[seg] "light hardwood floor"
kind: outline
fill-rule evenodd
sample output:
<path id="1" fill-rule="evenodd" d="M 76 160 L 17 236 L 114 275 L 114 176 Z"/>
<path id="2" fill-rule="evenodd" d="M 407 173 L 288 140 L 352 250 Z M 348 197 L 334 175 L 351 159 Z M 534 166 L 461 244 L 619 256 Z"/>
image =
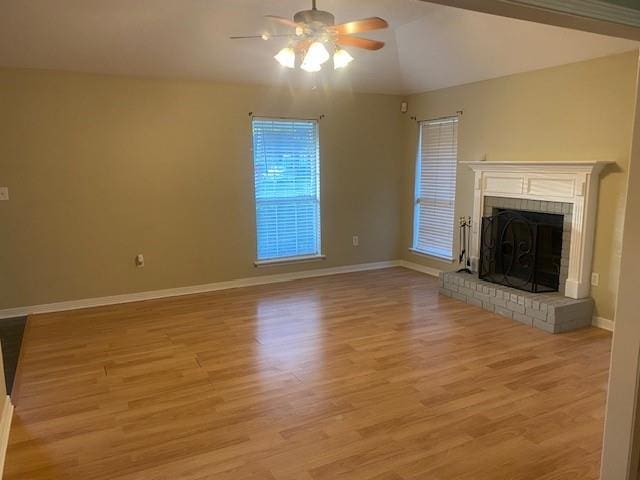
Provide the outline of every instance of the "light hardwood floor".
<path id="1" fill-rule="evenodd" d="M 4 479 L 9 480 L 161 480 L 317 480 L 344 479 L 365 480 L 597 479 L 610 348 L 610 334 L 593 328 L 555 336 L 515 323 L 452 299 L 438 296 L 436 279 L 400 267 L 191 296 L 31 317 L 26 334 L 15 399 L 16 406 Z"/>

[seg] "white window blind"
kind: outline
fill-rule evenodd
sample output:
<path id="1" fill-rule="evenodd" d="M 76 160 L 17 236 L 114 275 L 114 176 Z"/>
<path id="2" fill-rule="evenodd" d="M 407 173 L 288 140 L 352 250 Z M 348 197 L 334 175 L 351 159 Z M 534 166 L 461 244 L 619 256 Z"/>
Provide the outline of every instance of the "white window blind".
<path id="1" fill-rule="evenodd" d="M 257 233 L 257 261 L 313 256 L 320 254 L 320 216 L 318 123 L 314 120 L 278 119 L 254 118 L 252 124 Z"/>
<path id="2" fill-rule="evenodd" d="M 421 122 L 416 169 L 413 249 L 419 252 L 449 260 L 453 260 L 453 247 L 457 154 L 458 117 L 441 119 Z"/>

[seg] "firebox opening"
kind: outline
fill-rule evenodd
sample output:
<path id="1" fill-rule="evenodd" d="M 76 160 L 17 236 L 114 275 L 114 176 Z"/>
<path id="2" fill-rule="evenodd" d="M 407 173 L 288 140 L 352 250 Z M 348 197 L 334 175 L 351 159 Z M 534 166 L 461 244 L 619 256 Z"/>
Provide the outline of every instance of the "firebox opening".
<path id="1" fill-rule="evenodd" d="M 533 292 L 553 292 L 559 290 L 562 254 L 563 232 L 563 215 L 519 210 L 494 208 L 491 216 L 483 217 L 482 221 L 479 278 L 495 283 L 522 290 Z"/>

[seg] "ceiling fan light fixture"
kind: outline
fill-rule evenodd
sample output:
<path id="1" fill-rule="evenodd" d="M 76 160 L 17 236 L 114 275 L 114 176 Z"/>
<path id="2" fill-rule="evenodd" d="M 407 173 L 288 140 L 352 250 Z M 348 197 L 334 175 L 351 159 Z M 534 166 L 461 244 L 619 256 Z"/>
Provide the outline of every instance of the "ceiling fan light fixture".
<path id="1" fill-rule="evenodd" d="M 311 44 L 308 49 L 303 61 L 303 64 L 314 66 L 319 66 L 325 63 L 330 59 L 330 55 L 323 43 L 316 41 Z"/>
<path id="2" fill-rule="evenodd" d="M 346 50 L 342 49 L 337 49 L 333 55 L 334 69 L 340 69 L 345 67 L 349 65 L 354 59 Z"/>
<path id="3" fill-rule="evenodd" d="M 300 67 L 301 69 L 307 71 L 305 72 L 313 73 L 317 72 L 321 70 L 321 64 L 307 63 L 305 60 Z"/>
<path id="4" fill-rule="evenodd" d="M 274 57 L 277 62 L 284 67 L 292 69 L 295 68 L 295 63 L 296 57 L 295 52 L 292 47 L 287 47 L 280 50 Z"/>
<path id="5" fill-rule="evenodd" d="M 293 19 L 274 15 L 265 15 L 266 19 L 290 29 L 289 33 L 280 33 L 272 34 L 266 31 L 260 35 L 238 36 L 229 37 L 233 40 L 261 38 L 266 41 L 278 37 L 287 38 L 289 43 L 287 47 L 279 51 L 274 57 L 279 64 L 285 68 L 294 69 L 298 66 L 308 72 L 317 72 L 321 70 L 323 65 L 333 57 L 333 65 L 336 70 L 344 68 L 354 60 L 350 53 L 340 48 L 345 46 L 373 51 L 383 48 L 385 43 L 381 41 L 364 38 L 356 35 L 366 32 L 388 28 L 388 22 L 381 17 L 370 17 L 339 24 L 335 23 L 335 17 L 331 12 L 319 10 L 316 4 L 318 0 L 311 0 L 311 9 L 298 12 L 294 14 Z"/>

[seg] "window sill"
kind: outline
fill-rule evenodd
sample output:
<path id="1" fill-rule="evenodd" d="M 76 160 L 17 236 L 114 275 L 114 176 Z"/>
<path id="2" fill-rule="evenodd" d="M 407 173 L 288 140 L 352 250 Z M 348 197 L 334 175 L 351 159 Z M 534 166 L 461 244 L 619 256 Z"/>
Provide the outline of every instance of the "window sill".
<path id="1" fill-rule="evenodd" d="M 266 267 L 271 266 L 292 264 L 312 262 L 325 260 L 327 256 L 319 254 L 320 255 L 315 255 L 295 257 L 291 257 L 281 258 L 269 260 L 259 260 L 254 262 L 254 267 Z"/>
<path id="2" fill-rule="evenodd" d="M 449 257 L 441 256 L 434 254 L 427 253 L 413 248 L 409 248 L 409 251 L 415 254 L 432 259 L 443 262 L 449 263 L 453 263 L 454 259 Z"/>

